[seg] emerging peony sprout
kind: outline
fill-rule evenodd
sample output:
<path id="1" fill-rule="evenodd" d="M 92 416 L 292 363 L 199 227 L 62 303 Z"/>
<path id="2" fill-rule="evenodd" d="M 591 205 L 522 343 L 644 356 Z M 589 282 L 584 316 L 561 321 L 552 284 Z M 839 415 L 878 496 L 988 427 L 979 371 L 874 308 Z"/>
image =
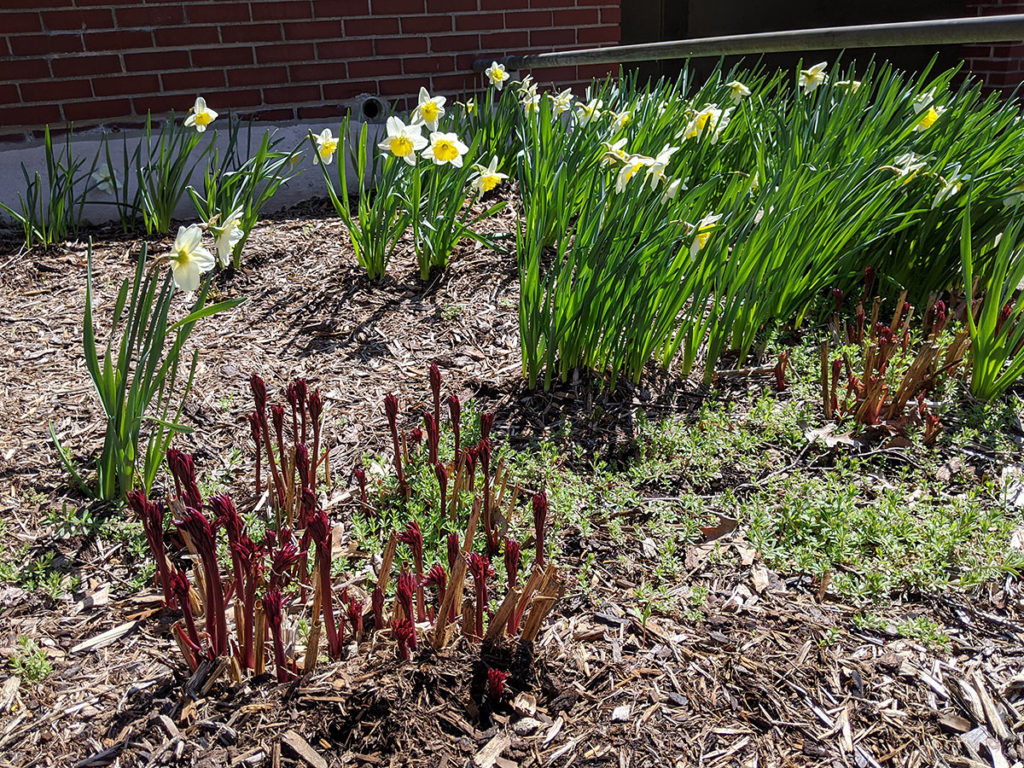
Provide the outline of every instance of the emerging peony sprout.
<path id="1" fill-rule="evenodd" d="M 278 455 L 283 469 L 286 465 L 285 455 L 284 424 L 285 411 L 283 406 L 279 404 L 275 404 L 270 407 L 272 424 L 274 428 L 277 442 Z"/>
<path id="2" fill-rule="evenodd" d="M 432 362 L 429 371 L 429 378 L 433 401 L 433 417 L 436 424 L 440 424 L 440 397 L 442 378 L 439 368 L 436 362 Z"/>
<path id="3" fill-rule="evenodd" d="M 312 423 L 313 439 L 313 453 L 312 457 L 313 475 L 313 486 L 315 487 L 317 472 L 320 461 L 320 449 L 322 425 L 323 402 L 318 390 L 315 390 L 309 394 L 307 406 L 310 419 Z"/>
<path id="4" fill-rule="evenodd" d="M 440 506 L 439 513 L 443 516 L 447 506 L 447 492 L 448 474 L 446 468 L 439 462 L 434 463 L 434 473 L 439 485 Z"/>
<path id="5" fill-rule="evenodd" d="M 266 451 L 277 496 L 278 509 L 283 509 L 285 504 L 284 489 L 277 467 L 273 452 L 266 412 L 266 399 L 267 395 L 265 382 L 257 374 L 252 374 L 250 378 L 250 385 L 253 395 L 263 440 L 264 447 Z"/>
<path id="6" fill-rule="evenodd" d="M 449 532 L 446 537 L 447 556 L 449 571 L 454 571 L 456 562 L 460 548 L 459 537 L 456 532 Z"/>
<path id="7" fill-rule="evenodd" d="M 788 351 L 783 351 L 778 353 L 778 359 L 773 371 L 775 378 L 777 392 L 782 392 L 787 389 L 786 372 L 788 366 L 789 356 Z"/>
<path id="8" fill-rule="evenodd" d="M 509 592 L 516 586 L 518 579 L 518 574 L 521 558 L 521 549 L 519 543 L 514 539 L 510 537 L 505 539 L 504 560 L 507 577 L 508 588 Z M 516 629 L 514 616 L 509 616 L 507 627 L 508 634 L 513 635 Z"/>
<path id="9" fill-rule="evenodd" d="M 317 508 L 310 516 L 306 529 L 316 546 L 315 565 L 319 578 L 320 601 L 322 608 L 322 614 L 328 641 L 328 652 L 331 658 L 337 659 L 341 656 L 343 637 L 341 637 L 334 619 L 332 599 L 331 576 L 331 566 L 332 528 L 323 509 Z"/>
<path id="10" fill-rule="evenodd" d="M 480 426 L 481 438 L 484 440 L 489 440 L 491 431 L 493 427 L 495 419 L 495 415 L 492 413 L 480 415 Z"/>
<path id="11" fill-rule="evenodd" d="M 836 287 L 833 291 L 833 297 L 835 310 L 835 314 L 838 315 L 841 311 L 842 305 L 844 300 L 845 294 L 843 290 Z"/>
<path id="12" fill-rule="evenodd" d="M 176 568 L 170 577 L 171 583 L 171 589 L 182 612 L 190 646 L 194 652 L 201 652 L 201 647 L 200 639 L 195 624 L 189 597 L 190 588 L 186 574 L 180 568 Z"/>
<path id="13" fill-rule="evenodd" d="M 436 588 L 438 593 L 438 599 L 437 604 L 439 609 L 444 602 L 447 586 L 448 577 L 446 572 L 444 566 L 439 563 L 433 566 L 427 575 L 420 583 L 420 587 L 426 587 L 431 586 Z"/>
<path id="14" fill-rule="evenodd" d="M 170 448 L 167 452 L 167 460 L 168 466 L 174 479 L 178 496 L 186 506 L 198 511 L 202 511 L 202 498 L 196 482 L 195 468 L 192 456 L 174 448 Z"/>
<path id="15" fill-rule="evenodd" d="M 865 301 L 871 296 L 874 286 L 876 274 L 875 267 L 869 266 L 865 269 L 864 282 L 864 286 L 862 300 Z"/>
<path id="16" fill-rule="evenodd" d="M 413 576 L 406 571 L 404 569 L 398 578 L 396 592 L 396 600 L 398 604 L 402 609 L 403 617 L 413 621 L 414 616 L 413 609 L 413 596 L 417 583 Z"/>
<path id="17" fill-rule="evenodd" d="M 427 438 L 428 454 L 428 459 L 431 464 L 437 463 L 438 459 L 439 430 L 438 423 L 430 413 L 424 413 L 424 426 Z"/>
<path id="18" fill-rule="evenodd" d="M 448 400 L 449 411 L 454 438 L 454 467 L 457 468 L 461 458 L 461 450 L 460 446 L 461 438 L 461 404 L 459 398 L 455 395 L 451 395 Z"/>
<path id="19" fill-rule="evenodd" d="M 306 403 L 308 390 L 306 382 L 303 378 L 298 378 L 286 389 L 286 397 L 292 408 L 293 424 L 293 438 L 298 441 L 306 443 Z M 298 424 L 301 423 L 301 430 Z"/>
<path id="20" fill-rule="evenodd" d="M 505 682 L 508 677 L 508 673 L 494 668 L 489 668 L 487 672 L 488 693 L 493 705 L 499 703 L 503 695 Z"/>
<path id="21" fill-rule="evenodd" d="M 410 436 L 410 442 L 414 449 L 418 449 L 423 441 L 423 433 L 420 428 L 416 427 L 411 431 Z"/>
<path id="22" fill-rule="evenodd" d="M 280 588 L 284 575 L 299 562 L 301 556 L 298 548 L 292 538 L 291 531 L 287 528 L 281 530 L 278 535 L 278 548 L 273 552 L 270 579 L 270 588 Z"/>
<path id="23" fill-rule="evenodd" d="M 483 485 L 483 521 L 487 552 L 490 557 L 496 556 L 500 548 L 498 528 L 493 519 L 493 512 L 491 508 L 490 476 L 489 467 L 491 452 L 491 443 L 489 439 L 482 438 L 476 449 L 476 455 L 479 460 Z"/>
<path id="24" fill-rule="evenodd" d="M 496 575 L 487 557 L 474 552 L 469 554 L 467 565 L 468 569 L 474 580 L 476 598 L 475 603 L 475 634 L 478 640 L 484 637 L 483 625 L 483 618 L 488 600 L 488 579 Z"/>
<path id="25" fill-rule="evenodd" d="M 262 491 L 261 472 L 261 461 L 262 455 L 259 416 L 255 411 L 249 414 L 248 418 L 251 436 L 255 447 L 255 490 L 256 496 L 259 497 Z"/>
<path id="26" fill-rule="evenodd" d="M 397 620 L 393 623 L 392 631 L 397 643 L 397 654 L 399 659 L 405 661 L 410 660 L 410 649 L 416 649 L 416 636 L 415 627 L 413 623 L 409 618 Z"/>
<path id="27" fill-rule="evenodd" d="M 315 473 L 311 464 L 308 449 L 305 443 L 299 442 L 294 446 L 296 468 L 300 481 L 302 489 L 313 491 L 315 484 Z"/>
<path id="28" fill-rule="evenodd" d="M 363 636 L 363 611 L 361 603 L 354 597 L 348 595 L 347 600 L 347 608 L 346 613 L 349 620 L 353 635 L 357 642 L 361 641 Z"/>
<path id="29" fill-rule="evenodd" d="M 394 453 L 394 460 L 398 477 L 400 491 L 404 496 L 406 492 L 406 483 L 401 460 L 401 450 L 397 424 L 398 404 L 397 398 L 394 395 L 390 394 L 385 397 L 384 405 L 387 419 L 392 436 Z"/>
<path id="30" fill-rule="evenodd" d="M 273 648 L 278 682 L 287 682 L 290 676 L 286 661 L 282 633 L 283 607 L 283 600 L 280 591 L 272 587 L 263 598 L 262 603 L 271 633 L 273 641 Z"/>
<path id="31" fill-rule="evenodd" d="M 359 485 L 360 491 L 360 502 L 361 512 L 365 515 L 369 516 L 371 509 L 368 500 L 366 471 L 361 468 L 355 468 L 353 473 Z"/>
<path id="32" fill-rule="evenodd" d="M 207 629 L 215 655 L 219 657 L 228 654 L 228 640 L 223 588 L 216 555 L 216 545 L 213 530 L 208 519 L 199 511 L 186 505 L 182 519 L 175 521 L 175 525 L 188 535 L 199 554 L 203 569 L 206 597 Z"/>
<path id="33" fill-rule="evenodd" d="M 379 631 L 384 628 L 383 615 L 383 609 L 385 598 L 384 590 L 377 584 L 372 592 L 371 601 L 371 607 L 374 619 L 374 630 Z"/>
<path id="34" fill-rule="evenodd" d="M 545 542 L 546 522 L 549 509 L 546 493 L 542 491 L 534 496 L 532 504 L 535 534 L 536 554 L 536 564 L 540 567 L 544 567 L 545 555 Z"/>
<path id="35" fill-rule="evenodd" d="M 162 506 L 155 504 L 148 500 L 143 489 L 128 491 L 127 498 L 128 505 L 140 519 L 143 525 L 146 538 L 154 557 L 158 576 L 163 594 L 165 607 L 173 607 L 175 603 L 175 596 L 172 587 L 171 577 L 165 552 L 163 533 L 164 510 Z"/>
<path id="36" fill-rule="evenodd" d="M 412 553 L 416 571 L 415 575 L 416 613 L 416 622 L 422 622 L 426 619 L 424 607 L 424 598 L 423 589 L 420 583 L 423 579 L 423 539 L 421 530 L 417 521 L 413 520 L 408 523 L 407 528 L 398 535 L 398 540 L 408 545 Z"/>

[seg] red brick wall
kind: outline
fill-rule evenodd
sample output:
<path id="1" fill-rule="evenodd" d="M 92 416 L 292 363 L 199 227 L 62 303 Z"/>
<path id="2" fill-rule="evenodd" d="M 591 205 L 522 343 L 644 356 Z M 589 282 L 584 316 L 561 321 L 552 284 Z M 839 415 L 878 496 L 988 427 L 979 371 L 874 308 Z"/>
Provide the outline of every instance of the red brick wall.
<path id="1" fill-rule="evenodd" d="M 1007 43 L 983 44 L 963 46 L 962 53 L 968 69 L 981 78 L 988 88 L 1009 93 L 1020 86 L 1024 80 L 1024 41 Z M 966 0 L 966 16 L 979 16 L 1024 13 L 1024 0 Z"/>
<path id="2" fill-rule="evenodd" d="M 474 57 L 615 44 L 619 41 L 620 0 L 189 0 L 21 0 L 21 8 L 9 0 L 0 7 L 0 137 L 18 138 L 45 125 L 74 121 L 76 125 L 131 121 L 133 116 L 187 110 L 200 93 L 219 112 L 231 111 L 276 120 L 338 117 L 338 103 L 366 92 L 393 99 L 418 92 L 419 86 L 450 95 L 481 88 L 483 77 L 469 70 Z M 576 85 L 610 70 L 606 67 L 564 67 L 532 72 L 537 81 Z"/>

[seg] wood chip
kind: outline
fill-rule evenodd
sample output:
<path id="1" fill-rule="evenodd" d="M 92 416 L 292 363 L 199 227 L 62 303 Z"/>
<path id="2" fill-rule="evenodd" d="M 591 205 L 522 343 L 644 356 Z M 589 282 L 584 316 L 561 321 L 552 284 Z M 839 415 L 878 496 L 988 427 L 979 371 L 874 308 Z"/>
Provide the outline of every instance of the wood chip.
<path id="1" fill-rule="evenodd" d="M 327 761 L 304 739 L 299 734 L 292 730 L 288 730 L 282 735 L 280 743 L 287 748 L 297 757 L 313 768 L 327 768 Z"/>

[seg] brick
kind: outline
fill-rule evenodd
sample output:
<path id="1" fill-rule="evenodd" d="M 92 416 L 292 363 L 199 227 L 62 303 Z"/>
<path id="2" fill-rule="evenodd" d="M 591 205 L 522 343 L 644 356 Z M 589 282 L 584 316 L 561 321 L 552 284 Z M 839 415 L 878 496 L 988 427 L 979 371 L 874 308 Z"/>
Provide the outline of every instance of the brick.
<path id="1" fill-rule="evenodd" d="M 102 6 L 127 6 L 137 4 L 138 0 L 73 0 L 75 6 L 79 7 Z M 66 5 L 69 3 L 66 2 L 61 5 Z"/>
<path id="2" fill-rule="evenodd" d="M 231 67 L 249 65 L 253 63 L 253 49 L 250 45 L 243 47 L 224 47 L 203 49 L 199 48 L 191 50 L 191 57 L 192 65 L 198 67 Z"/>
<path id="3" fill-rule="evenodd" d="M 429 57 L 416 57 L 403 59 L 403 71 L 407 74 L 413 74 L 417 75 L 421 74 L 441 72 L 451 72 L 454 68 L 454 58 L 450 56 L 431 56 Z"/>
<path id="4" fill-rule="evenodd" d="M 114 54 L 105 54 L 103 55 L 91 55 L 71 57 L 63 57 L 54 59 L 51 64 L 52 71 L 55 78 L 77 77 L 119 73 L 123 71 L 120 58 Z"/>
<path id="5" fill-rule="evenodd" d="M 63 34 L 61 35 L 30 35 L 13 37 L 10 41 L 12 51 L 15 56 L 40 56 L 53 54 L 81 52 L 84 50 L 81 34 Z"/>
<path id="6" fill-rule="evenodd" d="M 403 34 L 416 34 L 446 32 L 453 32 L 453 18 L 464 18 L 462 17 L 454 17 L 448 14 L 435 14 L 423 16 L 409 16 L 401 18 L 401 30 Z"/>
<path id="7" fill-rule="evenodd" d="M 344 24 L 345 37 L 374 36 L 399 34 L 399 22 L 397 18 L 345 18 Z"/>
<path id="8" fill-rule="evenodd" d="M 288 78 L 288 71 L 286 65 L 265 67 L 232 69 L 227 72 L 228 85 L 232 87 L 243 86 L 258 86 L 286 82 Z"/>
<path id="9" fill-rule="evenodd" d="M 543 47 L 548 48 L 562 46 L 570 46 L 576 44 L 576 36 L 577 30 L 570 28 L 562 28 L 558 29 L 542 29 L 529 31 L 530 47 Z"/>
<path id="10" fill-rule="evenodd" d="M 3 29 L 5 35 L 11 35 L 25 33 L 41 32 L 43 30 L 39 13 L 33 12 L 0 12 L 0 29 Z"/>
<path id="11" fill-rule="evenodd" d="M 459 15 L 455 17 L 455 26 L 458 31 L 475 31 L 477 30 L 489 32 L 504 30 L 504 14 L 497 12 L 488 13 L 482 12 L 480 13 Z"/>
<path id="12" fill-rule="evenodd" d="M 480 42 L 478 35 L 450 35 L 446 36 L 429 37 L 430 48 L 432 52 L 452 52 L 475 51 L 479 50 Z"/>
<path id="13" fill-rule="evenodd" d="M 315 56 L 314 43 L 290 43 L 286 44 L 255 47 L 256 58 L 259 63 L 268 63 L 281 62 L 288 63 L 293 61 L 310 60 Z"/>
<path id="14" fill-rule="evenodd" d="M 261 90 L 253 89 L 240 90 L 236 89 L 225 90 L 206 95 L 209 103 L 218 111 L 226 109 L 250 109 L 263 104 Z"/>
<path id="15" fill-rule="evenodd" d="M 320 119 L 324 118 L 340 120 L 339 110 L 333 105 L 320 105 L 316 106 L 306 106 L 297 108 L 299 119 Z"/>
<path id="16" fill-rule="evenodd" d="M 436 75 L 431 78 L 431 86 L 432 92 L 445 93 L 463 93 L 479 89 L 479 82 L 476 78 L 476 76 L 464 74 L 447 74 L 443 75 Z"/>
<path id="17" fill-rule="evenodd" d="M 131 112 L 131 102 L 127 99 L 119 99 L 115 100 L 91 100 L 79 102 L 71 102 L 62 104 L 65 120 L 72 121 L 109 120 L 129 116 Z"/>
<path id="18" fill-rule="evenodd" d="M 154 74 L 92 78 L 93 91 L 97 97 L 103 97 L 127 95 L 133 95 L 139 93 L 154 93 L 160 91 L 160 81 L 158 75 Z"/>
<path id="19" fill-rule="evenodd" d="M 211 23 L 244 23 L 252 20 L 249 4 L 243 3 L 220 2 L 212 4 L 203 4 L 194 2 L 187 5 L 187 15 L 189 23 L 198 23 L 202 24 Z"/>
<path id="20" fill-rule="evenodd" d="M 291 19 L 311 19 L 313 15 L 312 3 L 308 0 L 278 0 L 274 2 L 251 2 L 252 15 L 254 20 L 281 21 Z"/>
<path id="21" fill-rule="evenodd" d="M 177 69 L 185 69 L 192 67 L 189 52 L 185 50 L 162 50 L 158 51 L 123 54 L 124 64 L 126 72 L 145 72 L 154 71 L 159 72 Z"/>
<path id="22" fill-rule="evenodd" d="M 137 27 L 150 28 L 158 26 L 169 26 L 184 25 L 185 21 L 184 9 L 182 5 L 152 6 L 148 5 L 144 7 L 136 7 L 118 8 L 116 12 L 117 26 L 121 28 L 128 28 Z"/>
<path id="23" fill-rule="evenodd" d="M 426 12 L 429 14 L 444 14 L 464 12 L 472 12 L 478 10 L 478 0 L 426 0 Z"/>
<path id="24" fill-rule="evenodd" d="M 14 84 L 5 84 L 0 86 L 0 104 L 14 104 L 21 101 L 18 90 L 18 86 Z"/>
<path id="25" fill-rule="evenodd" d="M 373 41 L 368 39 L 347 39 L 336 41 L 323 41 L 316 43 L 316 57 L 322 61 L 341 59 L 349 59 L 369 57 L 373 57 Z"/>
<path id="26" fill-rule="evenodd" d="M 507 11 L 509 8 L 509 4 L 508 0 L 479 0 L 480 11 Z"/>
<path id="27" fill-rule="evenodd" d="M 370 13 L 368 0 L 314 0 L 313 7 L 315 18 L 339 18 L 366 15 Z"/>
<path id="28" fill-rule="evenodd" d="M 378 89 L 378 81 L 374 80 L 366 80 L 362 81 L 352 80 L 336 83 L 324 83 L 322 89 L 325 100 L 337 101 L 341 101 L 352 98 L 363 93 L 369 93 L 374 94 L 383 92 Z M 379 82 L 388 82 L 383 80 Z"/>
<path id="29" fill-rule="evenodd" d="M 418 92 L 418 84 L 411 83 L 408 78 L 403 77 L 396 79 L 382 79 L 377 81 L 376 92 L 385 96 L 408 96 Z M 356 91 L 352 96 L 357 95 L 363 91 Z M 367 93 L 375 91 L 367 89 Z"/>
<path id="30" fill-rule="evenodd" d="M 148 30 L 121 30 L 109 32 L 87 33 L 83 36 L 86 50 L 100 52 L 113 52 L 153 47 L 154 33 Z M 182 36 L 179 30 L 174 30 L 175 40 L 181 40 Z M 157 30 L 159 32 L 169 32 L 173 30 Z"/>
<path id="31" fill-rule="evenodd" d="M 193 70 L 171 73 L 164 73 L 160 76 L 164 91 L 196 90 L 203 91 L 225 87 L 225 73 L 223 69 L 212 69 L 208 70 Z"/>
<path id="32" fill-rule="evenodd" d="M 577 76 L 576 67 L 570 66 L 566 67 L 542 68 L 531 70 L 530 74 L 532 74 L 535 80 L 540 83 L 560 83 L 573 81 L 578 79 Z"/>
<path id="33" fill-rule="evenodd" d="M 221 40 L 225 43 L 250 42 L 274 42 L 283 40 L 281 25 L 273 23 L 262 23 L 260 24 L 230 25 L 222 27 L 220 31 Z"/>
<path id="34" fill-rule="evenodd" d="M 17 82 L 51 78 L 52 76 L 48 61 L 40 58 L 0 61 L 0 81 L 10 81 Z"/>
<path id="35" fill-rule="evenodd" d="M 529 0 L 529 8 L 534 9 L 574 8 L 575 4 L 574 0 Z"/>
<path id="36" fill-rule="evenodd" d="M 511 31 L 481 35 L 481 47 L 484 50 L 495 51 L 503 51 L 526 48 L 529 44 L 529 33 L 525 31 Z"/>
<path id="37" fill-rule="evenodd" d="M 323 21 L 289 22 L 283 23 L 285 40 L 306 40 L 339 39 L 343 37 L 343 26 L 341 20 L 327 20 Z"/>
<path id="38" fill-rule="evenodd" d="M 617 6 L 616 7 L 600 8 L 600 19 L 602 24 L 621 24 L 621 8 Z"/>
<path id="39" fill-rule="evenodd" d="M 504 14 L 505 18 L 505 29 L 538 29 L 552 27 L 552 13 L 549 11 L 521 11 L 519 12 L 508 12 Z"/>
<path id="40" fill-rule="evenodd" d="M 321 100 L 321 88 L 319 84 L 314 84 L 297 86 L 291 85 L 280 87 L 262 88 L 263 103 L 269 104 L 311 102 L 317 102 Z"/>
<path id="41" fill-rule="evenodd" d="M 348 62 L 348 76 L 354 78 L 368 78 L 389 76 L 402 74 L 401 60 L 396 58 L 382 58 Z"/>
<path id="42" fill-rule="evenodd" d="M 566 26 L 575 27 L 596 25 L 600 23 L 600 13 L 599 9 L 593 8 L 580 8 L 582 9 L 564 10 L 557 10 L 553 11 L 553 23 L 555 27 L 559 27 Z"/>
<path id="43" fill-rule="evenodd" d="M 35 126 L 58 122 L 62 119 L 59 107 L 55 104 L 33 104 L 31 105 L 21 105 L 9 107 L 0 107 L 0 123 L 6 130 L 16 126 Z"/>
<path id="44" fill-rule="evenodd" d="M 337 63 L 323 62 L 310 62 L 312 63 L 294 64 L 288 66 L 289 81 L 294 84 L 315 83 L 326 81 L 340 80 L 345 78 L 345 71 L 344 66 Z"/>
<path id="45" fill-rule="evenodd" d="M 272 110 L 261 110 L 251 115 L 258 121 L 262 121 L 267 122 L 274 121 L 291 120 L 295 119 L 295 111 L 292 109 L 274 109 Z"/>
<path id="46" fill-rule="evenodd" d="M 595 65 L 578 66 L 577 78 L 588 83 L 594 79 L 603 79 L 610 74 L 614 76 L 618 74 L 618 64 L 597 64 Z"/>
<path id="47" fill-rule="evenodd" d="M 577 39 L 580 44 L 614 44 L 619 42 L 620 34 L 618 27 L 608 27 L 596 27 L 580 28 L 577 32 Z"/>
<path id="48" fill-rule="evenodd" d="M 173 110 L 179 118 L 183 115 L 193 106 L 195 95 L 174 95 L 170 96 L 157 93 L 135 95 L 131 100 L 133 113 L 144 118 L 148 111 L 157 117 Z M 219 111 L 211 101 L 210 106 Z"/>
<path id="49" fill-rule="evenodd" d="M 113 28 L 113 12 L 109 9 L 80 9 L 70 10 L 50 11 L 42 13 L 42 18 L 44 26 L 47 31 L 67 31 L 93 29 L 108 29 Z"/>
<path id="50" fill-rule="evenodd" d="M 422 37 L 403 37 L 399 38 L 381 38 L 374 41 L 376 55 L 381 56 L 397 55 L 400 56 L 427 52 L 427 40 Z"/>
<path id="51" fill-rule="evenodd" d="M 425 4 L 424 0 L 371 0 L 371 15 L 401 15 L 423 13 L 425 12 Z"/>

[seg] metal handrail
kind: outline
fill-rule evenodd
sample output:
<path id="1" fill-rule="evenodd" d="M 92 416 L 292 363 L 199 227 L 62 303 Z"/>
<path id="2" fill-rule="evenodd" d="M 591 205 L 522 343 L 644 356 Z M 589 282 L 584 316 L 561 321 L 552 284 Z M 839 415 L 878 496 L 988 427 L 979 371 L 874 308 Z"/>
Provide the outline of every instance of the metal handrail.
<path id="1" fill-rule="evenodd" d="M 656 60 L 811 50 L 1013 41 L 1024 39 L 1024 14 L 1006 14 L 993 16 L 817 28 L 722 36 L 504 57 L 496 60 L 513 70 L 568 65 L 625 63 Z M 481 72 L 491 64 L 493 57 L 474 60 L 473 71 Z"/>

